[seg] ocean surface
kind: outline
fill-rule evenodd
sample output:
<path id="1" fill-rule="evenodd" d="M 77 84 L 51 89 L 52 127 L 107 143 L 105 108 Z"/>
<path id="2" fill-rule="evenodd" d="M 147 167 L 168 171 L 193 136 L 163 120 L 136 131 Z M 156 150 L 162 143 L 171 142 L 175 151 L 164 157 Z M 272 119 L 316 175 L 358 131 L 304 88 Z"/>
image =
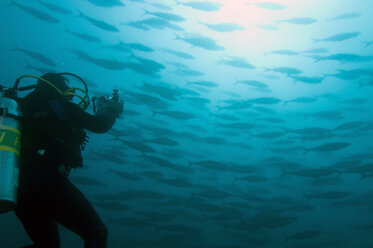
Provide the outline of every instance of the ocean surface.
<path id="1" fill-rule="evenodd" d="M 89 133 L 89 142 L 83 152 L 85 167 L 72 171 L 70 179 L 83 192 L 99 213 L 109 230 L 109 248 L 245 248 L 252 247 L 275 248 L 279 247 L 314 248 L 373 248 L 373 111 L 373 61 L 372 0 L 218 0 L 214 1 L 134 0 L 6 0 L 0 2 L 0 84 L 10 88 L 21 74 L 40 76 L 47 72 L 70 72 L 81 76 L 88 84 L 90 97 L 108 95 L 116 88 L 124 102 L 124 111 L 111 130 L 104 134 Z M 0 215 L 0 248 L 15 248 L 32 244 L 14 212 Z M 61 225 L 61 243 L 64 248 L 84 247 L 82 239 Z M 22 86 L 35 83 L 35 79 L 23 79 Z M 70 85 L 81 87 L 78 81 L 71 79 Z M 92 112 L 92 103 L 87 111 Z"/>

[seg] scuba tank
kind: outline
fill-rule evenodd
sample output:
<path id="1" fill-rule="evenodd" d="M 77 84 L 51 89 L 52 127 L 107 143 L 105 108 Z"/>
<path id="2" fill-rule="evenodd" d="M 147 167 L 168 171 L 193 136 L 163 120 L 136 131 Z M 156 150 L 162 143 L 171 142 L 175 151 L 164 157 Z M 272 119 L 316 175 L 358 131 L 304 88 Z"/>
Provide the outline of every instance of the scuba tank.
<path id="1" fill-rule="evenodd" d="M 20 159 L 21 137 L 20 127 L 21 125 L 21 116 L 19 108 L 17 92 L 34 89 L 38 85 L 32 85 L 24 87 L 18 87 L 21 79 L 26 78 L 34 78 L 40 80 L 41 82 L 49 85 L 62 95 L 71 97 L 76 96 L 82 100 L 77 104 L 85 110 L 89 104 L 88 89 L 84 80 L 74 74 L 64 72 L 66 73 L 58 73 L 61 75 L 70 75 L 79 79 L 84 85 L 85 89 L 75 88 L 71 88 L 63 92 L 46 79 L 40 77 L 29 75 L 25 75 L 17 78 L 12 88 L 7 88 L 0 85 L 0 93 L 3 93 L 0 97 L 0 214 L 10 211 L 15 208 L 17 202 L 17 198 L 19 179 L 19 163 Z M 81 96 L 75 93 L 76 90 L 82 91 L 84 96 Z"/>
<path id="2" fill-rule="evenodd" d="M 20 146 L 21 138 L 18 105 L 16 101 L 5 96 L 0 96 L 0 213 L 4 213 L 10 211 L 16 206 L 18 185 L 19 166 Z"/>

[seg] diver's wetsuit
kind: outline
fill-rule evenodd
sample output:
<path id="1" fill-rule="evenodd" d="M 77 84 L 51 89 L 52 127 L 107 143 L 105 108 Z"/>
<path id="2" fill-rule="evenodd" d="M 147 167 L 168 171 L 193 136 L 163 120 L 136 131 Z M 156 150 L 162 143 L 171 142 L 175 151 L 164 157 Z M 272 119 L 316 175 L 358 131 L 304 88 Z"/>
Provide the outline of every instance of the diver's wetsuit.
<path id="1" fill-rule="evenodd" d="M 74 138 L 78 139 L 75 146 L 79 148 L 82 139 L 81 135 L 83 128 L 98 133 L 106 132 L 114 123 L 118 113 L 109 111 L 101 116 L 94 116 L 86 112 L 77 105 L 61 98 L 57 100 L 46 95 L 41 95 L 36 92 L 32 92 L 20 101 L 20 108 L 24 118 L 22 124 L 22 137 L 18 201 L 15 212 L 21 221 L 26 231 L 37 248 L 60 248 L 60 242 L 57 222 L 61 224 L 80 236 L 85 242 L 85 248 L 107 248 L 107 230 L 97 213 L 80 190 L 71 183 L 66 174 L 60 172 L 61 163 L 69 163 L 69 156 L 75 157 L 71 163 L 79 162 L 80 149 L 77 156 L 76 151 L 67 149 L 61 152 L 57 143 L 51 140 L 54 135 L 68 143 L 73 143 Z M 66 161 L 61 161 L 67 157 Z"/>

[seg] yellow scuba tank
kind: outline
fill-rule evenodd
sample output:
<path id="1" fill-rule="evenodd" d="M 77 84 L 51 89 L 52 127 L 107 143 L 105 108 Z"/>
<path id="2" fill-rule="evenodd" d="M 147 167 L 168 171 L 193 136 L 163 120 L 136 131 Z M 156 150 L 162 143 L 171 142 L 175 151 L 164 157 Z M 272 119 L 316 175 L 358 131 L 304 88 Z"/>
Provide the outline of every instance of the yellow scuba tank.
<path id="1" fill-rule="evenodd" d="M 16 206 L 18 185 L 19 165 L 20 147 L 21 137 L 18 105 L 16 101 L 7 97 L 2 96 L 0 99 L 0 213 L 4 213 L 11 210 Z"/>

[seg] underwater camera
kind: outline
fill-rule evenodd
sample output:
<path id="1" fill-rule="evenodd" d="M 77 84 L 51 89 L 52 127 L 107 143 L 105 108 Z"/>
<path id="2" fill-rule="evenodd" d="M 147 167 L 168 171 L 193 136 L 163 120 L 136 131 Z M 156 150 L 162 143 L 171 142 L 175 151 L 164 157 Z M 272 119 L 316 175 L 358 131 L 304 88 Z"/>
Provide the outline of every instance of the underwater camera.
<path id="1" fill-rule="evenodd" d="M 120 100 L 119 97 L 118 89 L 114 89 L 111 96 L 106 96 L 108 95 L 97 97 L 92 97 L 93 107 L 93 111 L 95 115 L 100 115 L 106 112 L 110 105 L 115 102 L 121 102 L 123 105 L 123 100 Z"/>

